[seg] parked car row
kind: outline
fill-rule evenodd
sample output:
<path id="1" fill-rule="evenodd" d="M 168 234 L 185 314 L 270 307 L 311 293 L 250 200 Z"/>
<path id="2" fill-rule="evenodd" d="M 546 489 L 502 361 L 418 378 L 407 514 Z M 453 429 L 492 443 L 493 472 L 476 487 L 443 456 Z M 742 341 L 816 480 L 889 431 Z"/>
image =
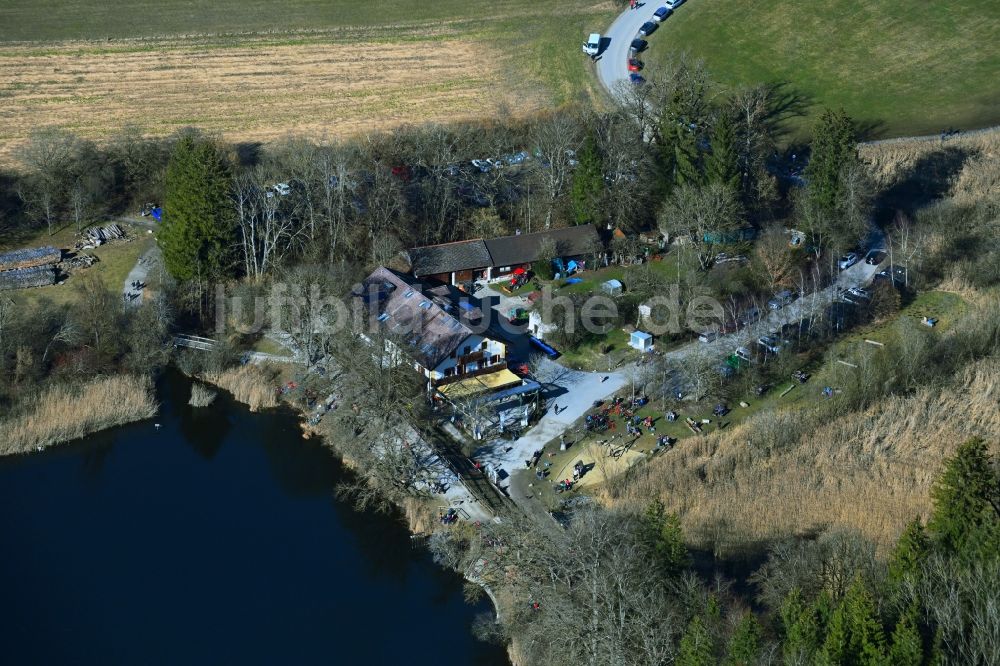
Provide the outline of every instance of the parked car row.
<path id="1" fill-rule="evenodd" d="M 665 0 L 664 5 L 656 9 L 650 19 L 642 24 L 635 39 L 630 44 L 627 66 L 629 73 L 629 79 L 633 84 L 640 85 L 645 83 L 645 79 L 639 72 L 644 68 L 644 64 L 636 57 L 648 48 L 648 42 L 643 38 L 648 37 L 656 31 L 661 23 L 667 19 L 685 0 Z"/>

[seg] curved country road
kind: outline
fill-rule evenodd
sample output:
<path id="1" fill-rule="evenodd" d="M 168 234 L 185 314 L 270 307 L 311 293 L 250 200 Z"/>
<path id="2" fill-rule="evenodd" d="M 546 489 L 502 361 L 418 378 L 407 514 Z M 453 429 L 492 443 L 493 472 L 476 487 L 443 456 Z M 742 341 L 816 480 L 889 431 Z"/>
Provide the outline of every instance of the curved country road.
<path id="1" fill-rule="evenodd" d="M 616 96 L 616 89 L 620 83 L 628 81 L 627 61 L 630 44 L 638 35 L 639 28 L 646 22 L 652 20 L 653 12 L 662 4 L 653 1 L 641 2 L 637 9 L 627 9 L 621 13 L 603 36 L 606 46 L 596 62 L 597 74 L 601 83 L 612 96 Z M 657 30 L 646 40 L 651 42 L 657 38 L 659 30 Z M 683 4 L 677 11 L 683 11 Z M 670 21 L 669 16 L 664 23 Z"/>

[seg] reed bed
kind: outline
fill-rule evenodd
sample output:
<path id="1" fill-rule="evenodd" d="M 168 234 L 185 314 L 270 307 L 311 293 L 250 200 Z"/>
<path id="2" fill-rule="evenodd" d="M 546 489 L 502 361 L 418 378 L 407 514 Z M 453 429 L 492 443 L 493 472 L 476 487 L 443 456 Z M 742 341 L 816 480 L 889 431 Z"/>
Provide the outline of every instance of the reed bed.
<path id="1" fill-rule="evenodd" d="M 98 378 L 82 384 L 53 386 L 28 401 L 19 412 L 0 423 L 0 455 L 9 455 L 39 450 L 52 445 L 77 439 L 101 430 L 152 417 L 158 409 L 151 380 L 147 376 L 118 375 Z"/>
<path id="2" fill-rule="evenodd" d="M 249 406 L 251 411 L 256 411 L 277 406 L 278 400 L 275 382 L 275 372 L 265 366 L 248 364 L 217 372 L 207 372 L 200 378 L 230 393 L 236 400 Z"/>
<path id="3" fill-rule="evenodd" d="M 217 397 L 217 392 L 198 382 L 194 382 L 191 387 L 191 395 L 189 401 L 190 406 L 202 408 L 211 405 Z"/>
<path id="4" fill-rule="evenodd" d="M 868 166 L 877 186 L 884 191 L 908 181 L 936 190 L 944 182 L 947 192 L 957 205 L 972 204 L 986 196 L 995 199 L 1000 192 L 1000 128 L 965 134 L 942 141 L 935 138 L 900 139 L 887 142 L 861 145 L 859 149 L 860 157 Z"/>
<path id="5" fill-rule="evenodd" d="M 949 385 L 921 390 L 909 396 L 884 398 L 869 409 L 830 419 L 800 409 L 763 413 L 730 430 L 702 438 L 689 438 L 668 454 L 635 468 L 621 480 L 602 489 L 601 500 L 612 506 L 641 511 L 656 496 L 680 516 L 691 545 L 713 549 L 720 554 L 754 550 L 771 541 L 793 534 L 810 534 L 831 527 L 857 529 L 886 551 L 909 520 L 929 514 L 929 491 L 944 459 L 973 434 L 996 439 L 1000 429 L 1000 359 L 990 358 L 960 370 Z"/>

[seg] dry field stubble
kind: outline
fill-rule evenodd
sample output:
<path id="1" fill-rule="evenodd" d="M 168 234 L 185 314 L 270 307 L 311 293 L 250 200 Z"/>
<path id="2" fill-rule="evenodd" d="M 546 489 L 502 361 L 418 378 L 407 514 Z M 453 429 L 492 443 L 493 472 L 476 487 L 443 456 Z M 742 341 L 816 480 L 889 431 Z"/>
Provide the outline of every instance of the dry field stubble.
<path id="1" fill-rule="evenodd" d="M 15 150 L 35 128 L 57 125 L 99 142 L 129 123 L 153 135 L 167 135 L 185 126 L 195 126 L 231 141 L 268 141 L 291 133 L 332 138 L 387 129 L 402 124 L 493 116 L 501 107 L 528 114 L 547 101 L 539 87 L 509 79 L 509 55 L 443 29 L 440 34 L 386 42 L 369 35 L 367 41 L 324 41 L 311 34 L 294 40 L 261 37 L 136 40 L 106 43 L 76 42 L 52 45 L 6 44 L 0 54 L 5 75 L 0 83 L 0 163 L 11 163 Z"/>

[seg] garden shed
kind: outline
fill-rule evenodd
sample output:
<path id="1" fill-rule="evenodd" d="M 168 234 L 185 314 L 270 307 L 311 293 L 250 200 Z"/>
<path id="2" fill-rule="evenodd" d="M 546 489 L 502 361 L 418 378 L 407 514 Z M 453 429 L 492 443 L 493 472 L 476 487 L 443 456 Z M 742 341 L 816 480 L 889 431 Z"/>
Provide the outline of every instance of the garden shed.
<path id="1" fill-rule="evenodd" d="M 641 352 L 647 352 L 652 351 L 654 343 L 653 335 L 642 331 L 636 330 L 631 333 L 630 337 L 629 346 Z"/>

